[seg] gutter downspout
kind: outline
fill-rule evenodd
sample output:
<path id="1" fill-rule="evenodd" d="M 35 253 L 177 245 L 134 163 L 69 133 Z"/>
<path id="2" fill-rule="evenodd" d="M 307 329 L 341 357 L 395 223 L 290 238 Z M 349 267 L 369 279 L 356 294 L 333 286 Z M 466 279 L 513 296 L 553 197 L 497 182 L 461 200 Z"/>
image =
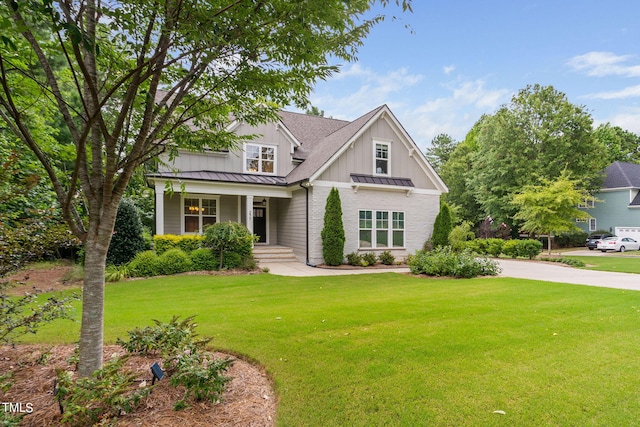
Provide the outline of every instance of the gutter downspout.
<path id="1" fill-rule="evenodd" d="M 310 252 L 309 245 L 309 188 L 308 188 L 310 184 L 309 181 L 299 183 L 300 187 L 304 188 L 306 191 L 306 265 L 312 267 L 316 267 L 315 264 L 310 263 L 309 256 L 309 250 Z"/>

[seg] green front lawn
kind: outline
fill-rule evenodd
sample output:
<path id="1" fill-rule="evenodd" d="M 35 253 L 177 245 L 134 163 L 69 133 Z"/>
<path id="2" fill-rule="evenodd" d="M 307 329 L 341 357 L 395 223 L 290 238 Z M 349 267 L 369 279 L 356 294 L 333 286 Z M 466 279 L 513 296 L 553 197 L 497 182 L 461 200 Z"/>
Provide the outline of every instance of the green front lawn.
<path id="1" fill-rule="evenodd" d="M 629 253 L 625 252 L 624 256 L 609 253 L 603 256 L 567 256 L 567 258 L 578 259 L 586 264 L 585 268 L 590 269 L 603 271 L 620 272 L 640 274 L 640 258 L 625 256 Z M 640 252 L 634 252 L 634 254 L 640 254 Z"/>
<path id="2" fill-rule="evenodd" d="M 640 408 L 638 389 L 640 382 L 640 333 L 640 292 L 502 278 L 488 278 L 464 280 L 428 279 L 390 273 L 355 276 L 297 278 L 268 275 L 226 276 L 182 276 L 130 281 L 106 286 L 106 340 L 111 343 L 134 327 L 152 324 L 151 319 L 169 320 L 172 315 L 196 315 L 201 335 L 213 336 L 214 347 L 246 355 L 264 365 L 273 377 L 280 400 L 277 421 L 279 426 L 569 426 L 636 425 Z M 79 327 L 66 321 L 45 327 L 32 340 L 43 342 L 75 342 Z"/>

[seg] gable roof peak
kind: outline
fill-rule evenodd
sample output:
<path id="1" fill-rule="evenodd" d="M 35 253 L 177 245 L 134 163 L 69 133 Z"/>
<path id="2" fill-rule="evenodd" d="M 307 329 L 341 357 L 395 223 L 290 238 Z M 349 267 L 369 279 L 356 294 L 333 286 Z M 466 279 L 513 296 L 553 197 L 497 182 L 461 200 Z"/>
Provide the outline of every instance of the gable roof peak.
<path id="1" fill-rule="evenodd" d="M 640 164 L 617 161 L 609 165 L 605 170 L 605 178 L 602 187 L 611 189 L 614 188 L 640 188 Z"/>

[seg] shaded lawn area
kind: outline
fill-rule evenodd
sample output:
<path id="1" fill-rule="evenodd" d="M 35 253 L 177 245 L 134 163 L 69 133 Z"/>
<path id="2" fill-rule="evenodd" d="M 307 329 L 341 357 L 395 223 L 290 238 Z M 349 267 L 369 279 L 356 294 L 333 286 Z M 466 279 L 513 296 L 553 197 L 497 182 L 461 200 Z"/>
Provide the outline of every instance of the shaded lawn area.
<path id="1" fill-rule="evenodd" d="M 637 255 L 633 257 L 627 256 L 628 252 L 622 255 L 614 253 L 609 253 L 603 256 L 567 256 L 567 258 L 578 259 L 586 264 L 585 268 L 602 271 L 620 272 L 640 274 L 640 256 L 637 257 L 638 252 L 633 253 Z"/>
<path id="2" fill-rule="evenodd" d="M 176 313 L 182 316 L 197 315 L 200 335 L 213 336 L 213 347 L 246 355 L 264 365 L 273 376 L 280 401 L 277 421 L 280 426 L 379 426 L 452 425 L 459 426 L 636 425 L 640 406 L 637 392 L 640 381 L 639 292 L 503 278 L 485 278 L 465 280 L 430 279 L 387 273 L 366 275 L 300 278 L 267 275 L 235 276 L 181 276 L 132 281 L 107 285 L 105 337 L 110 344 L 134 327 L 151 324 L 151 318 L 167 321 Z M 61 322 L 48 326 L 29 341 L 60 343 L 77 341 L 78 325 Z"/>

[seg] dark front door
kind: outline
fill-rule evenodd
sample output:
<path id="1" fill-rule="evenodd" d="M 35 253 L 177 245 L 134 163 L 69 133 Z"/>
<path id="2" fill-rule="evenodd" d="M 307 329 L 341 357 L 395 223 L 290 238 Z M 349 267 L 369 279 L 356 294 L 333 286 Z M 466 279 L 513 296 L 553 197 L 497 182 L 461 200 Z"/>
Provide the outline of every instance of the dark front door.
<path id="1" fill-rule="evenodd" d="M 266 237 L 267 232 L 266 221 L 266 207 L 253 207 L 253 228 L 254 234 L 258 235 L 259 237 L 258 243 L 266 243 L 267 241 Z"/>

